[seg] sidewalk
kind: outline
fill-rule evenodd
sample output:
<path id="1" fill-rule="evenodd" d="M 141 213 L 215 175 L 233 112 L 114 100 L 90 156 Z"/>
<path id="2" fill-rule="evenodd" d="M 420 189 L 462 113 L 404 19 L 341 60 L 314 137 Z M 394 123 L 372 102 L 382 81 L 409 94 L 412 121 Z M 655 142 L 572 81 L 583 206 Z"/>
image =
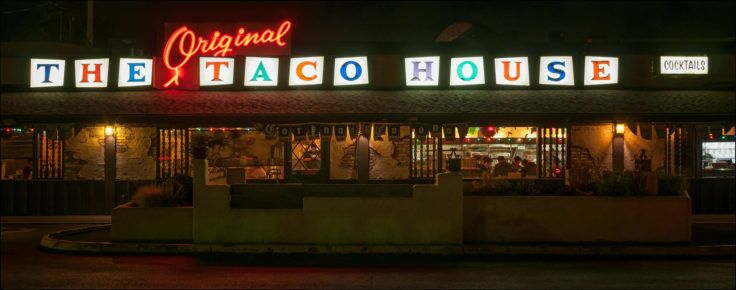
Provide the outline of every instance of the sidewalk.
<path id="1" fill-rule="evenodd" d="M 4 216 L 0 217 L 0 223 L 5 224 L 82 224 L 111 224 L 111 215 L 63 215 L 61 216 Z"/>
<path id="2" fill-rule="evenodd" d="M 52 251 L 76 253 L 137 254 L 179 254 L 212 253 L 263 254 L 428 254 L 451 255 L 523 255 L 576 256 L 688 256 L 735 257 L 735 223 L 694 223 L 693 228 L 693 241 L 689 243 L 543 243 L 440 245 L 306 245 L 292 244 L 256 245 L 206 245 L 181 243 L 177 244 L 153 243 L 111 243 L 111 228 L 110 224 L 90 226 L 49 234 L 42 239 L 41 246 Z"/>

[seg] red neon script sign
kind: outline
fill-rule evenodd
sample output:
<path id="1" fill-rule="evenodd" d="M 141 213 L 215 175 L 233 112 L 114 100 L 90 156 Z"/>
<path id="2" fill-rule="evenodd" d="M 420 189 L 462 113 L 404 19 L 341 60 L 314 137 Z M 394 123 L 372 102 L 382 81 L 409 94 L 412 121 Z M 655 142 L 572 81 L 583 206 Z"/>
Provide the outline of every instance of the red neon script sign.
<path id="1" fill-rule="evenodd" d="M 221 25 L 206 23 L 179 26 L 170 36 L 165 45 L 162 55 L 164 66 L 173 73 L 172 77 L 162 85 L 168 87 L 173 84 L 178 86 L 182 68 L 196 55 L 210 55 L 217 56 L 253 54 L 268 55 L 288 54 L 290 49 L 289 44 L 289 33 L 291 26 L 291 21 L 283 21 L 277 28 L 267 27 L 263 24 L 259 23 L 244 25 L 237 25 L 236 34 L 232 35 L 220 32 Z M 197 31 L 202 34 L 211 33 L 208 39 L 197 35 Z M 254 29 L 250 31 L 245 27 L 256 27 L 261 25 L 261 29 Z"/>

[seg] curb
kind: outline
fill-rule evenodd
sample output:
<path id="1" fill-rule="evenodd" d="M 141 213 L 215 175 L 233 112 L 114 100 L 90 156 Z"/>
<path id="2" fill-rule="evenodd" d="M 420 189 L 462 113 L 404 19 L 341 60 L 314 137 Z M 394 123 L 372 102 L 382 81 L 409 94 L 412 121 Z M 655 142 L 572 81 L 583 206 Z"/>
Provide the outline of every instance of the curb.
<path id="1" fill-rule="evenodd" d="M 40 246 L 45 249 L 57 252 L 72 253 L 107 254 L 190 254 L 213 253 L 248 254 L 408 254 L 431 255 L 503 256 L 524 256 L 528 255 L 541 256 L 682 256 L 705 257 L 734 257 L 736 253 L 736 245 L 720 245 L 698 246 L 676 245 L 653 246 L 641 245 L 524 245 L 502 244 L 467 245 L 321 245 L 299 244 L 245 244 L 239 245 L 199 244 L 151 243 L 72 241 L 63 238 L 74 234 L 111 229 L 111 225 L 107 224 L 70 229 L 48 234 L 42 238 Z"/>

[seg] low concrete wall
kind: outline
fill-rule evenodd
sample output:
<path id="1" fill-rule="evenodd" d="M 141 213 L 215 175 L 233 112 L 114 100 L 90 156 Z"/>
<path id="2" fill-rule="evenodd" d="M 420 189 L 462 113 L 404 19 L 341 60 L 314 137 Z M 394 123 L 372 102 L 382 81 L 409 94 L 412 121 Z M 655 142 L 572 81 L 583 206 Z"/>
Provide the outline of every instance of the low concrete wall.
<path id="1" fill-rule="evenodd" d="M 192 242 L 193 209 L 190 207 L 156 207 L 152 208 L 117 208 L 112 210 L 112 241 L 121 242 Z"/>
<path id="2" fill-rule="evenodd" d="M 272 243 L 365 244 L 462 244 L 462 177 L 456 173 L 447 173 L 438 175 L 436 183 L 432 185 L 414 185 L 412 197 L 304 197 L 303 207 L 298 209 L 230 208 L 230 188 L 226 185 L 206 185 L 206 161 L 198 158 L 194 163 L 194 228 L 193 237 L 195 243 Z"/>
<path id="3" fill-rule="evenodd" d="M 691 200 L 686 194 L 681 196 L 647 196 L 625 197 L 589 196 L 468 196 L 464 198 L 464 239 L 466 243 L 501 242 L 584 242 L 603 241 L 626 242 L 683 242 L 691 240 Z"/>

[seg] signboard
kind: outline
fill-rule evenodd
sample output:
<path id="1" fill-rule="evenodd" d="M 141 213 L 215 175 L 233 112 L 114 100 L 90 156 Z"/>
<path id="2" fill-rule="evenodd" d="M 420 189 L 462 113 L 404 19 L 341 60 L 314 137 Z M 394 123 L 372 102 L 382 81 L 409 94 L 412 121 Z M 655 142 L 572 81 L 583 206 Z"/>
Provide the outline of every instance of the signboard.
<path id="1" fill-rule="evenodd" d="M 553 85 L 574 86 L 574 74 L 572 56 L 544 56 L 540 58 L 540 64 L 539 83 L 545 85 Z"/>
<path id="2" fill-rule="evenodd" d="M 702 75 L 708 74 L 708 56 L 660 56 L 660 74 Z"/>
<path id="3" fill-rule="evenodd" d="M 245 63 L 244 86 L 278 86 L 278 70 L 279 60 L 278 58 L 264 57 L 245 57 Z"/>
<path id="4" fill-rule="evenodd" d="M 94 59 L 76 60 L 74 61 L 75 67 L 75 84 L 77 88 L 103 88 L 107 87 L 109 64 L 109 59 L 105 58 L 106 59 Z"/>
<path id="5" fill-rule="evenodd" d="M 316 57 L 307 57 L 293 58 L 290 60 L 289 77 L 289 86 L 300 85 L 317 85 L 322 84 L 323 77 L 324 57 L 320 56 Z"/>
<path id="6" fill-rule="evenodd" d="M 507 58 L 495 58 L 495 70 L 496 84 L 503 85 L 525 86 L 529 86 L 529 68 L 528 57 L 511 57 Z"/>
<path id="7" fill-rule="evenodd" d="M 217 57 L 251 55 L 269 56 L 278 55 L 289 55 L 291 47 L 291 21 L 285 21 L 278 23 L 165 23 L 166 42 L 156 69 L 160 72 L 157 76 L 157 87 L 164 88 L 178 87 L 195 88 L 193 74 L 186 72 L 191 68 L 190 63 L 198 57 Z"/>
<path id="8" fill-rule="evenodd" d="M 472 57 L 452 58 L 450 66 L 450 86 L 475 85 L 480 85 L 485 84 L 484 61 L 482 56 L 477 57 Z"/>
<path id="9" fill-rule="evenodd" d="M 369 84 L 367 57 L 365 56 L 360 56 L 358 57 L 353 57 L 335 58 L 333 85 L 337 86 Z"/>
<path id="10" fill-rule="evenodd" d="M 614 84 L 618 83 L 618 58 L 614 57 L 586 56 L 585 59 L 584 86 L 593 85 Z"/>
<path id="11" fill-rule="evenodd" d="M 429 57 L 421 57 L 405 58 L 405 66 L 406 86 L 437 86 L 439 83 L 439 69 L 440 61 L 439 56 L 431 56 Z"/>
<path id="12" fill-rule="evenodd" d="M 118 81 L 118 87 L 125 87 L 148 86 L 152 85 L 153 73 L 153 63 L 152 59 L 143 59 L 121 58 L 119 62 Z"/>
<path id="13" fill-rule="evenodd" d="M 65 60 L 41 59 L 30 59 L 30 88 L 49 87 L 62 87 L 64 84 Z"/>
<path id="14" fill-rule="evenodd" d="M 233 84 L 234 72 L 234 58 L 203 57 L 199 57 L 199 86 L 208 86 L 229 85 Z"/>

